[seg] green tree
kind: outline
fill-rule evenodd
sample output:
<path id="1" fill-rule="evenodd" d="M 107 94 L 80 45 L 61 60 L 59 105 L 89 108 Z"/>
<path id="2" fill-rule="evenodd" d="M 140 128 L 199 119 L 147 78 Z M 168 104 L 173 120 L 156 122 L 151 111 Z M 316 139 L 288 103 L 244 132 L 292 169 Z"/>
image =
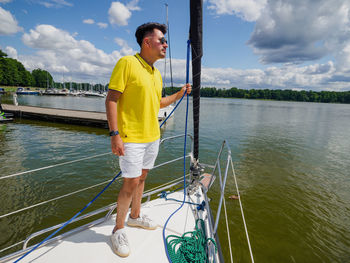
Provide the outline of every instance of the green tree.
<path id="1" fill-rule="evenodd" d="M 48 71 L 39 69 L 35 69 L 32 71 L 32 75 L 34 79 L 35 85 L 36 87 L 47 88 L 53 81 L 53 79 L 51 75 Z"/>
<path id="2" fill-rule="evenodd" d="M 19 85 L 21 81 L 17 66 L 17 62 L 15 59 L 9 58 L 1 58 L 1 62 L 2 80 L 1 84 L 4 85 L 11 85 L 15 86 Z"/>
<path id="3" fill-rule="evenodd" d="M 16 60 L 17 59 L 7 58 L 7 54 L 0 50 L 0 84 L 3 85 L 20 86 L 18 85 L 24 86 L 28 86 L 33 85 L 33 77 L 32 77 L 30 72 L 26 70 L 22 63 Z"/>
<path id="4" fill-rule="evenodd" d="M 0 58 L 6 57 L 9 56 L 5 53 L 0 49 Z"/>

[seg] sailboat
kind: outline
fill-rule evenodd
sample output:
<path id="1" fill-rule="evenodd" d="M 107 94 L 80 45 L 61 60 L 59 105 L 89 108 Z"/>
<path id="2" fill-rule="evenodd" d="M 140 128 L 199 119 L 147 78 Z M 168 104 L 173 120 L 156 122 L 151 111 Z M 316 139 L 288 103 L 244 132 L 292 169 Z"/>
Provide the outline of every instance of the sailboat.
<path id="1" fill-rule="evenodd" d="M 225 200 L 224 195 L 227 177 L 230 170 L 234 173 L 230 149 L 226 141 L 220 145 L 217 158 L 210 164 L 199 163 L 199 132 L 200 80 L 202 49 L 202 0 L 191 0 L 190 5 L 191 20 L 189 45 L 191 43 L 193 78 L 193 136 L 185 130 L 184 134 L 161 139 L 161 145 L 176 140 L 184 145 L 184 151 L 180 157 L 156 165 L 153 169 L 161 169 L 164 174 L 172 174 L 173 172 L 169 165 L 181 163 L 178 165 L 183 167 L 183 173 L 176 179 L 147 191 L 143 195 L 145 201 L 142 205 L 142 210 L 152 218 L 159 226 L 154 230 L 145 230 L 125 226 L 131 249 L 131 254 L 126 258 L 122 258 L 113 253 L 110 237 L 115 221 L 115 212 L 117 204 L 114 203 L 83 215 L 80 214 L 88 207 L 116 180 L 121 180 L 118 173 L 95 198 L 68 221 L 32 234 L 24 240 L 14 245 L 22 245 L 22 249 L 0 259 L 0 263 L 5 262 L 133 262 L 150 262 L 154 263 L 175 262 L 224 262 L 221 247 L 218 236 L 219 219 L 221 214 L 221 210 L 225 211 Z M 221 191 L 215 218 L 213 216 L 208 195 L 213 183 L 218 183 Z M 86 222 L 61 234 L 65 226 L 79 223 L 83 221 Z M 33 245 L 31 240 L 46 237 L 44 241 Z M 191 142 L 191 150 L 187 150 L 187 140 Z M 239 202 L 239 190 L 236 183 Z"/>
<path id="2" fill-rule="evenodd" d="M 87 90 L 84 94 L 84 96 L 89 97 L 100 97 L 104 98 L 105 96 L 105 94 L 96 92 L 97 91 L 93 91 L 92 87 L 89 83 L 89 90 Z"/>

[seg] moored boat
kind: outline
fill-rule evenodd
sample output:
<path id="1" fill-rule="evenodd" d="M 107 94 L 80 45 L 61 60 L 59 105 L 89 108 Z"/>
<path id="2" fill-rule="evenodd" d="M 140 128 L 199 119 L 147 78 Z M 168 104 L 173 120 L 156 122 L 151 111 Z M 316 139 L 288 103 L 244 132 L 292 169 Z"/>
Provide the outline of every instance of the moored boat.
<path id="1" fill-rule="evenodd" d="M 66 89 L 58 90 L 60 89 L 46 89 L 42 94 L 42 95 L 57 96 L 67 96 L 68 92 Z"/>
<path id="2" fill-rule="evenodd" d="M 39 95 L 40 93 L 40 91 L 34 91 L 29 88 L 23 89 L 25 88 L 20 87 L 18 88 L 17 89 L 16 94 L 19 95 Z"/>
<path id="3" fill-rule="evenodd" d="M 105 95 L 107 94 L 101 93 L 90 91 L 86 91 L 88 92 L 84 92 L 83 95 L 87 97 L 99 97 L 103 98 L 107 96 Z"/>
<path id="4" fill-rule="evenodd" d="M 158 120 L 161 121 L 168 117 L 170 115 L 170 117 L 174 116 L 169 114 L 171 113 L 174 108 L 174 105 L 170 105 L 166 107 L 160 109 L 158 115 Z"/>

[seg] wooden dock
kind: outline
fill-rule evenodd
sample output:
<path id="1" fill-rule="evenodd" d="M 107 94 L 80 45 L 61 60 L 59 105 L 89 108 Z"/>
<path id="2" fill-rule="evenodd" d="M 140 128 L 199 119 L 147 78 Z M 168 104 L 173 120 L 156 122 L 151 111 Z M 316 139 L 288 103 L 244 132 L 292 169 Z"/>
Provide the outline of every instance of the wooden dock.
<path id="1" fill-rule="evenodd" d="M 108 128 L 108 124 L 106 114 L 105 112 L 97 112 L 87 111 L 73 110 L 59 109 L 39 107 L 27 106 L 17 106 L 9 104 L 2 104 L 3 111 L 6 113 L 13 113 L 15 117 L 48 121 L 53 122 L 57 122 L 73 124 L 80 125 L 101 127 L 104 128 Z"/>
<path id="2" fill-rule="evenodd" d="M 60 109 L 40 107 L 28 106 L 17 106 L 9 104 L 1 104 L 2 108 L 5 113 L 12 113 L 15 117 L 40 120 L 52 122 L 56 122 L 72 124 L 88 126 L 92 126 L 104 128 L 108 128 L 107 117 L 105 112 L 84 111 L 78 110 L 74 110 Z M 161 113 L 161 117 L 158 117 L 158 121 L 162 122 L 169 113 L 163 114 L 164 109 Z"/>

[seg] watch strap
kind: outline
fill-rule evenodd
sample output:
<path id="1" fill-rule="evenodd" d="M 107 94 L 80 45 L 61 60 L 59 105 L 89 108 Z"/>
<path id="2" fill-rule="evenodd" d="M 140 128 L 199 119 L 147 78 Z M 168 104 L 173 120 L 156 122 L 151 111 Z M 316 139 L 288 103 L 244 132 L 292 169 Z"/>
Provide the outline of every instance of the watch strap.
<path id="1" fill-rule="evenodd" d="M 119 131 L 117 130 L 115 131 L 110 131 L 109 134 L 111 136 L 115 136 L 119 134 Z"/>

